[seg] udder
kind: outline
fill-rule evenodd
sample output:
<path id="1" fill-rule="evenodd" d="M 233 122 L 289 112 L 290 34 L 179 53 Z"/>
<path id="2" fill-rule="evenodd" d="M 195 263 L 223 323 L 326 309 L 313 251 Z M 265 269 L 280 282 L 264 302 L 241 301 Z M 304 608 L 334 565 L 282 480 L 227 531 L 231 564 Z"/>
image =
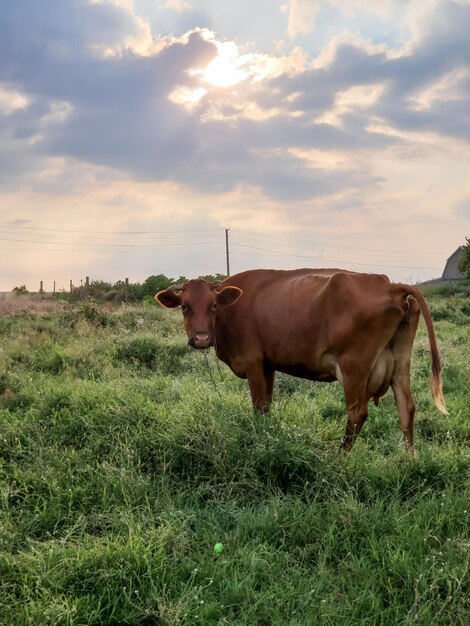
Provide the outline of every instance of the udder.
<path id="1" fill-rule="evenodd" d="M 380 397 L 382 397 L 387 391 L 390 386 L 392 377 L 394 361 L 392 351 L 389 349 L 385 349 L 378 357 L 369 378 L 367 386 L 367 393 L 369 398 L 373 398 L 375 403 L 377 404 Z"/>

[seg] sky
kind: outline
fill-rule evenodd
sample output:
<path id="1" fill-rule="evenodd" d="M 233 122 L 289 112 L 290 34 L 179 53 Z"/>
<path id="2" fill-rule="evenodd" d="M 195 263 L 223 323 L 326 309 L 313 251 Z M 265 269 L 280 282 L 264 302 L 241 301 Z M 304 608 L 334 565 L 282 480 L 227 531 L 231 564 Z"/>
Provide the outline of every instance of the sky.
<path id="1" fill-rule="evenodd" d="M 447 258 L 470 234 L 470 0 L 195 0 L 0 0 L 0 291 L 23 285 L 35 292 L 41 279 L 47 291 L 90 280 L 141 282 L 153 274 L 190 277 L 226 272 L 226 229 L 228 233 L 230 274 L 253 268 L 335 267 L 388 274 L 392 280 L 414 283 L 441 275 Z"/>

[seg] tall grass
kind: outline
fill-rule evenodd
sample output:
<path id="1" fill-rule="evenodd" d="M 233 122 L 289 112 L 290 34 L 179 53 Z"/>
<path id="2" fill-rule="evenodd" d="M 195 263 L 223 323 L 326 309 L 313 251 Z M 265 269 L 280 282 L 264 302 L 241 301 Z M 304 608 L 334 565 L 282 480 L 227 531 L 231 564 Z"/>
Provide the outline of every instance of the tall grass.
<path id="1" fill-rule="evenodd" d="M 414 351 L 413 388 L 418 409 L 416 423 L 417 459 L 408 458 L 403 448 L 393 398 L 388 395 L 374 408 L 351 455 L 338 454 L 345 423 L 342 393 L 337 385 L 316 384 L 279 375 L 271 416 L 253 416 L 245 382 L 235 378 L 224 365 L 219 372 L 214 359 L 187 349 L 179 316 L 151 306 L 131 306 L 111 311 L 85 303 L 35 315 L 29 312 L 0 318 L 0 624 L 13 625 L 219 625 L 467 625 L 470 621 L 470 485 L 469 309 L 464 298 L 432 299 L 431 306 L 438 319 L 436 327 L 444 364 L 444 386 L 450 417 L 442 417 L 433 406 L 428 386 L 430 368 L 426 333 L 420 328 Z M 222 552 L 214 552 L 215 543 L 223 544 Z"/>

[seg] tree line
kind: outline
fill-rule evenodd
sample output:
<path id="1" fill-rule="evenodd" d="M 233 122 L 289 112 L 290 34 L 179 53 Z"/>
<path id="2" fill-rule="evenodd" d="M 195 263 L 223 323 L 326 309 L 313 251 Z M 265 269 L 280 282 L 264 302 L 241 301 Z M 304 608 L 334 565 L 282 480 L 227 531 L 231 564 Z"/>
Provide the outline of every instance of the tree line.
<path id="1" fill-rule="evenodd" d="M 114 283 L 101 280 L 93 280 L 86 284 L 73 287 L 70 291 L 62 290 L 54 293 L 53 296 L 57 299 L 73 301 L 85 300 L 89 298 L 100 301 L 129 302 L 135 302 L 153 299 L 156 293 L 173 285 L 185 283 L 190 279 L 182 275 L 177 278 L 172 278 L 162 274 L 149 276 L 141 283 L 132 283 L 125 280 L 119 280 Z M 208 274 L 198 277 L 208 281 L 215 282 L 224 280 L 227 276 L 223 274 L 217 273 L 213 275 Z M 30 293 L 24 284 L 20 286 L 13 288 L 13 292 L 19 296 Z"/>

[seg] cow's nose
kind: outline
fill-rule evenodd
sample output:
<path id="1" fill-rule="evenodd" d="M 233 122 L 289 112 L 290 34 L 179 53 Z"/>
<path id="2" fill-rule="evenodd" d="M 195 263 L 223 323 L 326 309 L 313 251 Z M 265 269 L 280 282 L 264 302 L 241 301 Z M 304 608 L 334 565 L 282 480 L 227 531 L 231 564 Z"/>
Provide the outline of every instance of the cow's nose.
<path id="1" fill-rule="evenodd" d="M 200 349 L 209 347 L 211 344 L 211 336 L 209 332 L 205 331 L 201 331 L 196 333 L 190 338 L 188 343 L 195 348 L 200 348 Z"/>

